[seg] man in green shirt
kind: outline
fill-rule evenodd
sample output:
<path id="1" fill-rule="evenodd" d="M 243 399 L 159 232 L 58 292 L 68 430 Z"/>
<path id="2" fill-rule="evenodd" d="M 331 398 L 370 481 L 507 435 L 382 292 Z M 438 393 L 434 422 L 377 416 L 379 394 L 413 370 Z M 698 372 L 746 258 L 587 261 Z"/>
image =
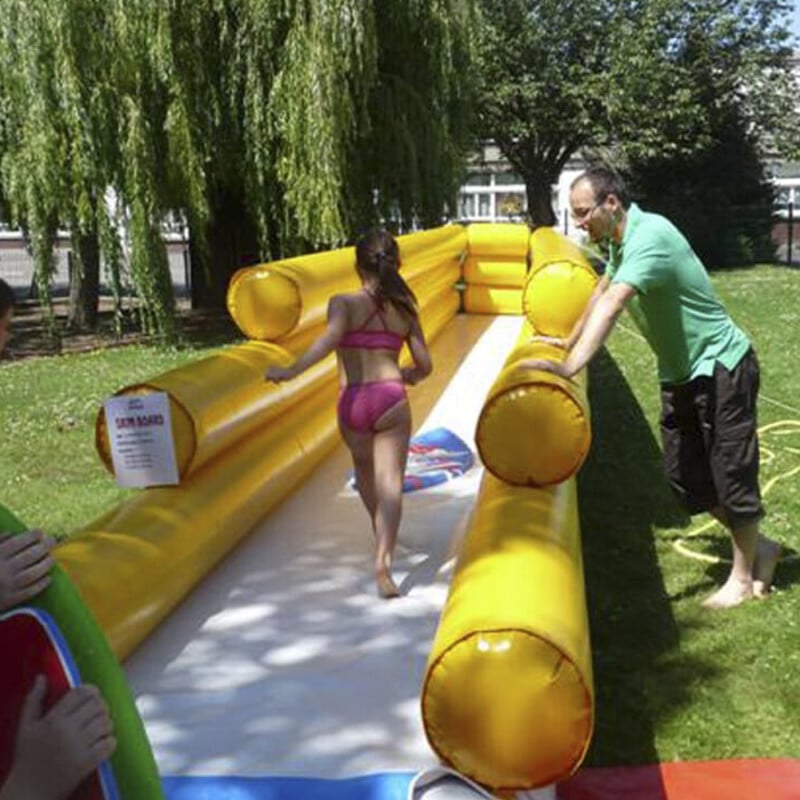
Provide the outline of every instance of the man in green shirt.
<path id="1" fill-rule="evenodd" d="M 672 489 L 690 514 L 709 512 L 731 532 L 734 564 L 724 585 L 703 603 L 710 608 L 727 608 L 768 593 L 781 547 L 758 532 L 763 513 L 758 479 L 759 461 L 756 410 L 759 376 L 758 360 L 745 333 L 735 325 L 714 293 L 706 269 L 678 229 L 663 216 L 644 212 L 632 202 L 622 178 L 608 167 L 598 166 L 584 171 L 571 185 L 570 202 L 574 221 L 595 242 L 608 244 L 610 256 L 607 268 L 570 337 L 558 342 L 569 351 L 563 363 L 533 359 L 522 362 L 529 368 L 549 371 L 570 378 L 585 367 L 605 341 L 623 309 L 627 308 L 657 357 L 662 406 L 661 423 L 664 468 Z"/>

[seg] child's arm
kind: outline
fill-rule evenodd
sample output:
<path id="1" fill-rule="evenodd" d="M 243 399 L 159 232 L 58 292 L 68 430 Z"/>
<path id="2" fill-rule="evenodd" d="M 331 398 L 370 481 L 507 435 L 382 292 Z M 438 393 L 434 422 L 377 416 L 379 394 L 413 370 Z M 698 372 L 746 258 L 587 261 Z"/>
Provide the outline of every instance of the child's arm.
<path id="1" fill-rule="evenodd" d="M 414 385 L 429 375 L 432 370 L 432 362 L 423 331 L 418 318 L 414 318 L 407 340 L 412 358 L 415 366 L 403 368 L 401 374 L 404 383 Z"/>
<path id="2" fill-rule="evenodd" d="M 343 297 L 338 295 L 331 298 L 328 305 L 327 316 L 327 326 L 325 332 L 301 355 L 288 367 L 273 366 L 268 369 L 265 375 L 265 380 L 279 382 L 289 380 L 297 376 L 327 356 L 337 348 L 347 329 L 347 310 Z"/>

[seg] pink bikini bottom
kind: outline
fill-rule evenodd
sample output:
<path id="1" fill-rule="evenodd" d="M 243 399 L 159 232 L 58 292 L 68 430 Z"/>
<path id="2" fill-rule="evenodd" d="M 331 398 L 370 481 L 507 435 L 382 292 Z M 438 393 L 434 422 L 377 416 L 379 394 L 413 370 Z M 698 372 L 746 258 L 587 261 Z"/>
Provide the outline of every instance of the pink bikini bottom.
<path id="1" fill-rule="evenodd" d="M 340 423 L 344 426 L 360 433 L 368 433 L 375 432 L 375 423 L 390 409 L 407 398 L 405 386 L 401 380 L 386 380 L 348 385 L 341 390 L 337 408 Z"/>

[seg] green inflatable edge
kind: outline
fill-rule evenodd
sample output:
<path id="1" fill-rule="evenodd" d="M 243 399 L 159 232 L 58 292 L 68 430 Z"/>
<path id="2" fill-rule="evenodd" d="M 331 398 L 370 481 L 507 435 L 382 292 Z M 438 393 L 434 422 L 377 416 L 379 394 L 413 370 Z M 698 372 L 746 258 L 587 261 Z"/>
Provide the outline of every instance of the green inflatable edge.
<path id="1" fill-rule="evenodd" d="M 164 800 L 165 796 L 151 747 L 124 672 L 111 648 L 103 631 L 83 601 L 77 589 L 62 568 L 57 563 L 51 572 L 51 584 L 39 595 L 23 604 L 39 608 L 47 612 L 54 619 L 68 644 L 83 681 L 96 686 L 102 694 L 109 708 L 117 744 L 111 763 L 121 800 Z M 19 534 L 29 529 L 19 519 L 0 503 L 0 533 Z"/>

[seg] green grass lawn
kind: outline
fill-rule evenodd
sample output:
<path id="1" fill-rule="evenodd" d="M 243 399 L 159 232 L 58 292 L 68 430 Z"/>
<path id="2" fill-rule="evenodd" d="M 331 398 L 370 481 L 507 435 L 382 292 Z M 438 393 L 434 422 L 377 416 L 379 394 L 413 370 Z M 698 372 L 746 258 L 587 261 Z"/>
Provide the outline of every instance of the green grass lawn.
<path id="1" fill-rule="evenodd" d="M 760 414 L 763 488 L 768 515 L 763 530 L 790 548 L 789 558 L 778 566 L 775 593 L 765 601 L 748 603 L 729 611 L 707 612 L 699 602 L 722 581 L 729 567 L 730 548 L 728 534 L 707 517 L 686 518 L 674 502 L 662 476 L 658 432 L 659 401 L 654 357 L 625 316 L 590 369 L 594 441 L 592 451 L 578 479 L 597 701 L 596 733 L 586 763 L 598 765 L 741 757 L 800 757 L 800 561 L 800 427 L 798 309 L 800 272 L 778 267 L 761 267 L 713 274 L 712 281 L 731 314 L 753 339 L 762 367 Z"/>
<path id="2" fill-rule="evenodd" d="M 3 446 L 0 452 L 0 501 L 30 525 L 36 525 L 61 538 L 85 525 L 135 490 L 118 489 L 96 453 L 94 443 L 95 419 L 104 400 L 121 388 L 209 355 L 218 348 L 210 346 L 167 350 L 135 345 L 81 354 L 28 359 L 0 364 L 0 428 L 3 432 Z"/>
<path id="3" fill-rule="evenodd" d="M 699 603 L 725 576 L 730 551 L 727 535 L 703 518 L 686 519 L 672 500 L 661 473 L 657 433 L 658 395 L 653 357 L 626 317 L 591 366 L 593 448 L 579 476 L 580 504 L 596 687 L 597 727 L 586 763 L 596 765 L 757 756 L 800 757 L 800 562 L 794 559 L 800 548 L 800 470 L 800 415 L 798 389 L 800 272 L 778 267 L 763 267 L 713 274 L 714 285 L 736 320 L 753 338 L 762 366 L 762 481 L 768 513 L 764 529 L 791 549 L 789 558 L 779 566 L 773 596 L 726 612 L 707 612 Z M 135 346 L 78 355 L 5 362 L 0 366 L 0 420 L 4 437 L 0 460 L 0 500 L 25 520 L 60 536 L 68 535 L 125 498 L 100 463 L 94 449 L 94 422 L 101 402 L 120 387 L 205 356 L 215 348 L 201 346 L 168 352 Z"/>

